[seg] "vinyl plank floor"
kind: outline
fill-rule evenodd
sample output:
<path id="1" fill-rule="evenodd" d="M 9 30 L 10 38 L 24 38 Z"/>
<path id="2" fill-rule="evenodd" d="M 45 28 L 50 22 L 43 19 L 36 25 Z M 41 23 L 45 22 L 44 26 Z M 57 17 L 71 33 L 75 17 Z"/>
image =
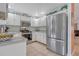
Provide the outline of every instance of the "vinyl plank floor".
<path id="1" fill-rule="evenodd" d="M 59 55 L 51 51 L 46 48 L 46 45 L 40 44 L 42 43 L 34 42 L 32 43 L 27 45 L 27 55 L 30 56 L 59 56 Z"/>

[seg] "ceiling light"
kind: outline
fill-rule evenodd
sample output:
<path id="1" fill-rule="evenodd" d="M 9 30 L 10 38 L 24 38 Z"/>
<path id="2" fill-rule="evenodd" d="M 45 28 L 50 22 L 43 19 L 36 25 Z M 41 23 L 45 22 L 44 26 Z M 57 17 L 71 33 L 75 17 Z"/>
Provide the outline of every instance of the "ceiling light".
<path id="1" fill-rule="evenodd" d="M 38 19 L 34 19 L 36 22 L 40 20 Z"/>
<path id="2" fill-rule="evenodd" d="M 37 12 L 35 15 L 36 16 L 38 16 Z"/>
<path id="3" fill-rule="evenodd" d="M 41 12 L 40 14 L 45 14 L 45 12 Z"/>

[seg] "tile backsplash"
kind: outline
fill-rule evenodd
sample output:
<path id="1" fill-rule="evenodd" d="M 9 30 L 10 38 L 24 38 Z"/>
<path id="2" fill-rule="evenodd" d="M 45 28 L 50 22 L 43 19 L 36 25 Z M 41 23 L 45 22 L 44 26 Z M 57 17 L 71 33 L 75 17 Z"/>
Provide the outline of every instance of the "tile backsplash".
<path id="1" fill-rule="evenodd" d="M 6 26 L 9 27 L 8 32 L 20 32 L 20 26 L 8 25 Z"/>

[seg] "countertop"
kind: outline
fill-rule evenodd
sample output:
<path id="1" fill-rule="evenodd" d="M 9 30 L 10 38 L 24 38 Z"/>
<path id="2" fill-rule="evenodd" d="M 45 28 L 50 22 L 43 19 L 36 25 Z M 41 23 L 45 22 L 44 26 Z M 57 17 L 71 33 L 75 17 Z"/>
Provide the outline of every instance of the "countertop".
<path id="1" fill-rule="evenodd" d="M 0 42 L 0 46 L 3 46 L 13 44 L 22 42 L 27 41 L 27 39 L 21 36 L 21 33 L 18 33 L 14 34 L 14 37 L 6 41 L 2 42 Z"/>

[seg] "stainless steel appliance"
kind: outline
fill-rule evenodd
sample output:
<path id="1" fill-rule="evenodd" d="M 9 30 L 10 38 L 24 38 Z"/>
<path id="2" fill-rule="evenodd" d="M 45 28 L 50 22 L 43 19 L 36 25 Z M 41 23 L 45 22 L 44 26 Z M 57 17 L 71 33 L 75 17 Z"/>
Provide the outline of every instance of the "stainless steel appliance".
<path id="1" fill-rule="evenodd" d="M 48 49 L 49 49 L 57 53 L 58 54 L 62 55 L 66 55 L 67 53 L 67 39 L 68 29 L 67 31 L 68 28 L 67 23 L 68 25 L 67 19 L 68 21 L 67 16 L 67 12 L 65 11 L 60 11 L 62 12 L 58 12 L 54 14 L 50 15 L 47 16 L 47 45 Z"/>

